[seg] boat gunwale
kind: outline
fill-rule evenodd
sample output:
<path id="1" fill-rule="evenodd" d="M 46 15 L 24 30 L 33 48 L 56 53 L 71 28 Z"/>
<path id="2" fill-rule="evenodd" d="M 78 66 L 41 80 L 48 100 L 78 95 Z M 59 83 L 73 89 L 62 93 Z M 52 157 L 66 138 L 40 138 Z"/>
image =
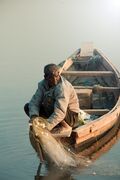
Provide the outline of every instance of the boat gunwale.
<path id="1" fill-rule="evenodd" d="M 116 76 L 119 80 L 119 84 L 120 82 L 120 74 L 113 63 L 111 61 L 105 54 L 104 56 L 104 53 L 100 50 L 96 48 L 93 50 L 96 51 L 99 55 L 103 57 L 104 61 L 106 61 L 110 66 L 113 70 L 115 72 L 113 73 L 117 75 Z M 118 86 L 119 88 L 120 86 L 120 85 Z"/>

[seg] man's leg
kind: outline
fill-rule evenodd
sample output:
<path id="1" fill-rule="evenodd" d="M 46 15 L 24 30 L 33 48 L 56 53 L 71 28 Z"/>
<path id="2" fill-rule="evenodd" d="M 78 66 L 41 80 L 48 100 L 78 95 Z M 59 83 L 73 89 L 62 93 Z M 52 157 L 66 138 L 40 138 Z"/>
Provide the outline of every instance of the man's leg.
<path id="1" fill-rule="evenodd" d="M 76 124 L 78 127 L 78 123 L 76 123 L 78 120 L 78 113 L 71 112 L 70 110 L 67 110 L 66 115 L 64 120 L 62 121 L 54 128 L 53 129 L 51 132 L 55 135 L 53 136 L 60 137 L 70 137 L 72 130 L 72 128 L 76 127 Z"/>

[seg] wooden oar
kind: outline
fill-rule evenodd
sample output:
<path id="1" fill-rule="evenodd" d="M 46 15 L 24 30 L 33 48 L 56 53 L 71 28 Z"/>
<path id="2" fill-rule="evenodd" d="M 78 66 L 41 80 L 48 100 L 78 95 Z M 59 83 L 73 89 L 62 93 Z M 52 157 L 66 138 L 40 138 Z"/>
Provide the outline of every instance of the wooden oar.
<path id="1" fill-rule="evenodd" d="M 66 71 L 73 63 L 72 59 L 71 58 L 67 58 L 69 59 L 66 59 L 63 65 L 59 70 L 59 74 L 61 74 L 63 70 Z"/>
<path id="2" fill-rule="evenodd" d="M 73 60 L 71 59 L 73 59 L 80 53 L 80 49 L 77 49 L 75 52 L 66 59 L 63 65 L 59 70 L 59 74 L 63 73 L 62 72 L 62 71 L 66 71 L 73 63 Z"/>

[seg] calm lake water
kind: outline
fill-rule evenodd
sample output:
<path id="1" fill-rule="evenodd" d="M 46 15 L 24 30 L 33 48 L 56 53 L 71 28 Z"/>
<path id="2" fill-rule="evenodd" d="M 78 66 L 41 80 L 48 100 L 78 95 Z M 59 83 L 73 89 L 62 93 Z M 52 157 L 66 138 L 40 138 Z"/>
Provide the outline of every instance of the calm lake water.
<path id="1" fill-rule="evenodd" d="M 83 0 L 49 0 L 10 0 L 0 0 L 0 80 L 0 158 L 0 180 L 33 180 L 35 177 L 39 163 L 37 156 L 30 144 L 28 132 L 29 130 L 28 123 L 28 119 L 23 111 L 24 104 L 29 101 L 37 86 L 37 82 L 43 78 L 43 69 L 44 65 L 51 62 L 54 63 L 59 63 L 60 61 L 65 59 L 77 49 L 78 49 L 83 41 L 93 41 L 96 47 L 100 49 L 110 58 L 112 63 L 120 70 L 120 55 L 119 51 L 120 43 L 120 4 L 119 0 Z M 110 150 L 104 153 L 89 166 L 85 168 L 74 171 L 67 175 L 62 172 L 54 171 L 54 177 L 53 175 L 53 171 L 49 172 L 49 179 L 57 179 L 56 174 L 60 174 L 59 179 L 95 179 L 120 179 L 120 141 L 118 140 L 116 144 L 112 146 Z M 43 175 L 47 173 L 47 169 L 43 166 L 42 171 Z"/>

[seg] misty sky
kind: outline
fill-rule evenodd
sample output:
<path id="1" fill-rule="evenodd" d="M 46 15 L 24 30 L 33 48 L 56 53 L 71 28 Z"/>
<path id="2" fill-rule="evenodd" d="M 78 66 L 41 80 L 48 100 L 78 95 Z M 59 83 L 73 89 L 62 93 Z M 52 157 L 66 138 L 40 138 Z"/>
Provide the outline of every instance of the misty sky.
<path id="1" fill-rule="evenodd" d="M 102 50 L 120 70 L 120 63 L 119 65 L 120 56 L 119 52 L 120 42 L 120 0 L 0 0 L 0 81 L 3 87 L 14 86 L 18 82 L 26 88 L 32 88 L 41 77 L 42 79 L 44 65 L 51 62 L 58 63 L 65 59 L 77 49 L 79 48 L 82 42 L 88 41 L 92 41 L 96 47 Z"/>

